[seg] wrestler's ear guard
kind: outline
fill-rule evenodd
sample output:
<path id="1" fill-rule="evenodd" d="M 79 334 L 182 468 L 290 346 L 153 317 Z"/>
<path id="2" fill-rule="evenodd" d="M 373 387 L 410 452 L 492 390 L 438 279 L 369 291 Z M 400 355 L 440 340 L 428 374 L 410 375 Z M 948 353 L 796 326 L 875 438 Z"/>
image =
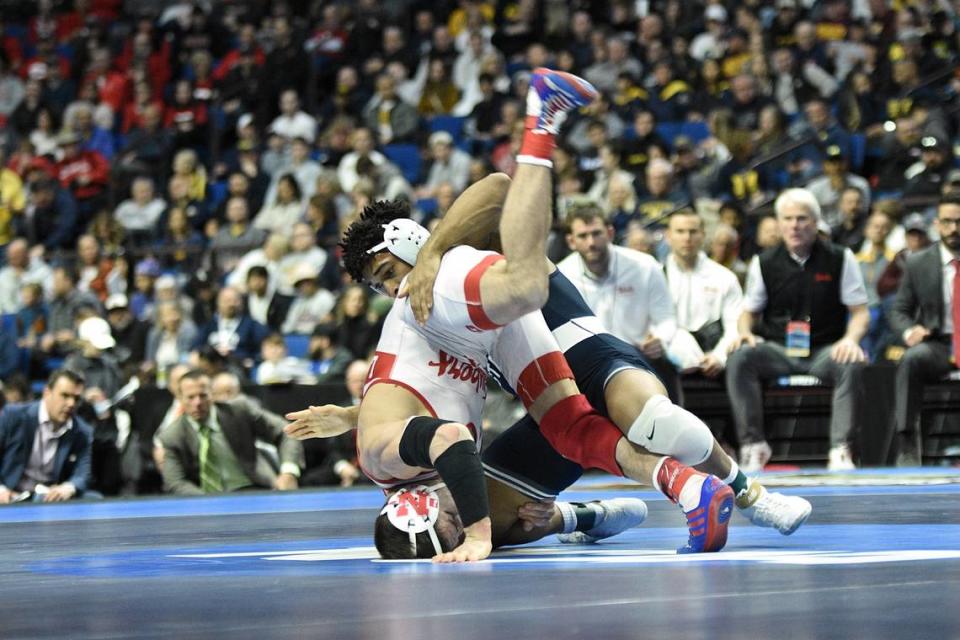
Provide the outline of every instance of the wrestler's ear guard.
<path id="1" fill-rule="evenodd" d="M 367 250 L 367 254 L 376 254 L 384 249 L 413 267 L 416 263 L 417 254 L 430 236 L 429 231 L 421 225 L 408 218 L 399 218 L 381 226 L 384 230 L 384 241 Z"/>

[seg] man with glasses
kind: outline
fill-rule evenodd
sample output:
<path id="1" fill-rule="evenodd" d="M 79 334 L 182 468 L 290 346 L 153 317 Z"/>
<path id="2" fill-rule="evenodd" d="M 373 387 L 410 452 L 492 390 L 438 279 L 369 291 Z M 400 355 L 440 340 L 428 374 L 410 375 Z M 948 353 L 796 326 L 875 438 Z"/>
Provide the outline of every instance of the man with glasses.
<path id="1" fill-rule="evenodd" d="M 960 204 L 960 194 L 948 194 L 941 199 L 937 211 L 936 224 L 941 240 L 907 259 L 899 289 L 888 320 L 892 330 L 901 337 L 907 349 L 898 366 L 896 381 L 898 392 L 895 397 L 895 421 L 898 438 L 897 466 L 918 466 L 922 463 L 919 421 L 924 384 L 938 380 L 955 368 L 960 356 L 960 331 L 956 330 L 960 320 Z"/>

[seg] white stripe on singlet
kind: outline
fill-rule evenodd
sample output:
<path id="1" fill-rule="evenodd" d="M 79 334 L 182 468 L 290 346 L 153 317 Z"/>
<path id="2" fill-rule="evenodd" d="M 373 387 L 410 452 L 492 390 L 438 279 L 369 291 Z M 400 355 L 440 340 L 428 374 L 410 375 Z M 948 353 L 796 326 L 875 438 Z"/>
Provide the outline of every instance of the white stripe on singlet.
<path id="1" fill-rule="evenodd" d="M 561 351 L 565 353 L 575 345 L 595 335 L 609 333 L 603 326 L 600 320 L 595 316 L 586 316 L 572 319 L 552 330 L 554 336 L 560 347 Z"/>
<path id="2" fill-rule="evenodd" d="M 535 488 L 531 485 L 522 481 L 511 475 L 486 463 L 483 463 L 484 472 L 489 476 L 502 483 L 516 490 L 522 494 L 537 500 L 551 500 L 556 498 L 556 494 L 548 493 Z"/>

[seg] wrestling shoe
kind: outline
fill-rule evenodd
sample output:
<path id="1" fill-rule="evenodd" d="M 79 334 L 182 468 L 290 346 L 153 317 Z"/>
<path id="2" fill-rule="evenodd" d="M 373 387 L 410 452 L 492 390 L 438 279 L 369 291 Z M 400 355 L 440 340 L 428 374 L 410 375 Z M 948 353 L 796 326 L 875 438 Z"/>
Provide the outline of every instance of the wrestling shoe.
<path id="1" fill-rule="evenodd" d="M 812 509 L 810 502 L 800 496 L 788 496 L 780 493 L 770 492 L 755 479 L 752 479 L 746 491 L 736 498 L 736 504 L 741 513 L 757 526 L 774 528 L 784 535 L 790 535 L 800 527 L 810 516 Z"/>
<path id="2" fill-rule="evenodd" d="M 591 103 L 599 93 L 589 82 L 569 73 L 542 68 L 536 68 L 530 80 L 531 90 L 527 93 L 526 128 L 534 130 L 541 130 L 556 135 L 568 112 Z"/>
<path id="3" fill-rule="evenodd" d="M 592 528 L 585 532 L 577 531 L 556 535 L 560 542 L 567 544 L 581 544 L 594 543 L 600 540 L 617 535 L 630 528 L 637 527 L 646 519 L 648 511 L 646 505 L 642 500 L 634 498 L 617 498 L 608 500 L 591 501 L 593 505 L 598 505 L 601 509 Z"/>
<path id="4" fill-rule="evenodd" d="M 734 502 L 733 490 L 718 478 L 712 475 L 696 474 L 703 475 L 699 504 L 694 508 L 685 512 L 690 533 L 687 544 L 676 551 L 681 554 L 719 551 L 726 543 L 729 521 L 732 513 Z M 688 482 L 694 481 L 700 478 L 691 478 Z"/>

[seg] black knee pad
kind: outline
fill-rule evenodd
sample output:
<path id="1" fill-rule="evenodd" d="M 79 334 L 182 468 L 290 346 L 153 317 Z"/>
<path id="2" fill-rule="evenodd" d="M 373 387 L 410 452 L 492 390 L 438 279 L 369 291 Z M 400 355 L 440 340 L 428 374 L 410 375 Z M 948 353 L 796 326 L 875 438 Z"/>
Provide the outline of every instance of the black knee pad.
<path id="1" fill-rule="evenodd" d="M 437 430 L 441 425 L 451 423 L 452 421 L 425 416 L 420 416 L 410 419 L 401 437 L 399 445 L 399 452 L 401 459 L 404 463 L 414 467 L 433 468 L 433 463 L 430 458 L 430 445 Z"/>

